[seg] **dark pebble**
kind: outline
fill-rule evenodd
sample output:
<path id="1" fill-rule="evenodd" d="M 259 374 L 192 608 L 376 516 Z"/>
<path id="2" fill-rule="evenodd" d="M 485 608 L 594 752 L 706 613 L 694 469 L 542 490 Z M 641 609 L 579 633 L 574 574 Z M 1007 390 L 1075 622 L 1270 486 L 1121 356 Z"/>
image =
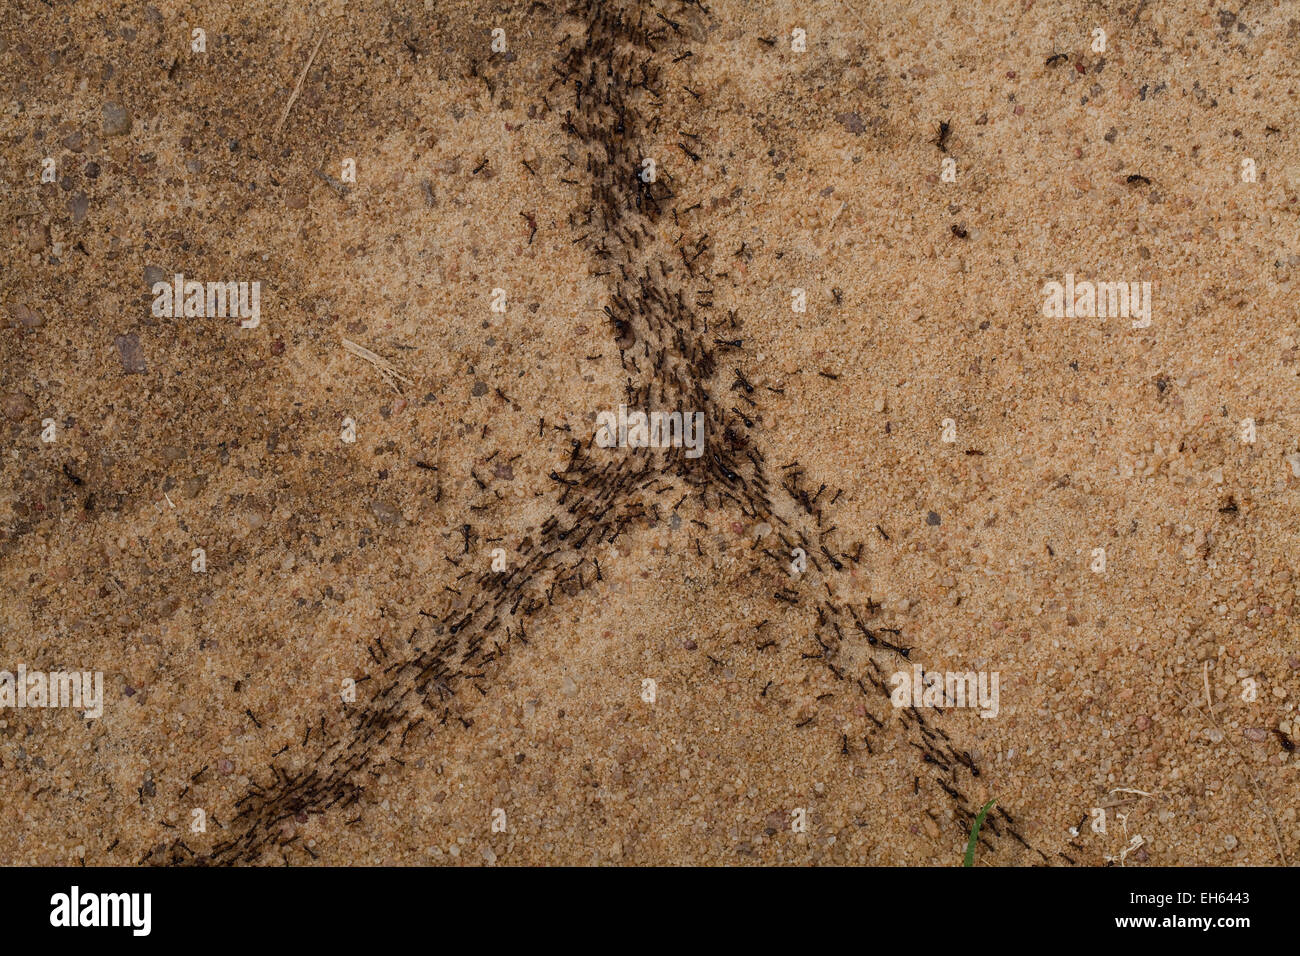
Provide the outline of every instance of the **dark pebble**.
<path id="1" fill-rule="evenodd" d="M 147 365 L 138 336 L 134 334 L 116 336 L 114 342 L 118 352 L 119 360 L 125 372 L 129 374 L 141 374 L 147 372 Z"/>
<path id="2" fill-rule="evenodd" d="M 844 128 L 855 135 L 859 135 L 865 132 L 866 127 L 864 122 L 859 114 L 855 112 L 838 113 L 835 118 Z"/>

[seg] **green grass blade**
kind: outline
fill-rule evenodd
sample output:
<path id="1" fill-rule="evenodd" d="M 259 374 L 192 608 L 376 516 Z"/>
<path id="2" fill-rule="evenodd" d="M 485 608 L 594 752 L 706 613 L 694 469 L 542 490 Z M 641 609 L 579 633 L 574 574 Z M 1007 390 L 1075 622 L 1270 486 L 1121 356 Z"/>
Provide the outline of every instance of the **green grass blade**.
<path id="1" fill-rule="evenodd" d="M 970 834 L 963 865 L 965 867 L 973 867 L 976 848 L 980 829 L 988 812 L 996 802 L 996 797 L 987 802 L 975 818 Z"/>

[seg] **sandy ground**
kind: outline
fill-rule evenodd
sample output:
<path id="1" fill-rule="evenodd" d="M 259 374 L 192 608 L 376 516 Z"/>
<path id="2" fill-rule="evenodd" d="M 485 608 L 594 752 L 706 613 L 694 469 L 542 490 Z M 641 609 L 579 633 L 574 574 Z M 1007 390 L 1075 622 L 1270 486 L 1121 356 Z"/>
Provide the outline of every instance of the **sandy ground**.
<path id="1" fill-rule="evenodd" d="M 973 811 L 996 797 L 979 865 L 1279 864 L 1300 859 L 1294 741 L 1299 735 L 1300 397 L 1294 282 L 1300 268 L 1300 12 L 1286 3 L 975 3 L 627 4 L 627 31 L 556 3 L 105 4 L 21 0 L 0 27 L 0 402 L 0 669 L 102 671 L 103 716 L 38 708 L 0 711 L 0 863 L 220 862 L 371 864 L 959 864 Z M 654 483 L 630 482 L 613 497 L 619 525 L 572 509 L 604 492 L 572 460 L 623 468 L 633 452 L 593 447 L 594 418 L 646 383 L 708 397 L 710 451 L 694 465 L 669 449 Z M 912 667 L 1000 675 L 1000 712 L 896 710 L 875 682 Z M 179 272 L 201 281 L 260 281 L 260 326 L 221 317 L 155 317 L 151 283 Z M 1152 283 L 1151 322 L 1044 316 L 1042 287 L 1065 278 Z M 689 357 L 637 309 L 617 327 L 619 264 L 684 301 Z M 528 596 L 489 631 L 476 610 L 497 547 Z M 780 535 L 807 534 L 814 566 L 796 577 Z M 629 209 L 640 235 L 600 227 L 601 201 Z M 636 157 L 656 158 L 660 192 L 637 185 Z M 393 376 L 342 346 L 344 338 L 382 357 Z M 648 341 L 679 376 L 650 367 Z"/>

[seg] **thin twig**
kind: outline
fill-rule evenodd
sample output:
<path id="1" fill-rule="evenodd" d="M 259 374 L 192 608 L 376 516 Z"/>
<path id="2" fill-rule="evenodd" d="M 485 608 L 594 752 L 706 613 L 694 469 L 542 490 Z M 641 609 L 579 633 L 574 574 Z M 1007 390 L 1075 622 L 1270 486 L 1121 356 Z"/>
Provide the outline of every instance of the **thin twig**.
<path id="1" fill-rule="evenodd" d="M 1120 793 L 1126 793 L 1149 797 L 1154 797 L 1154 794 L 1134 788 L 1112 788 L 1107 794 Z"/>
<path id="2" fill-rule="evenodd" d="M 278 135 L 296 100 L 312 64 L 324 40 L 328 34 L 327 29 L 318 40 L 294 88 L 274 131 L 273 135 Z"/>

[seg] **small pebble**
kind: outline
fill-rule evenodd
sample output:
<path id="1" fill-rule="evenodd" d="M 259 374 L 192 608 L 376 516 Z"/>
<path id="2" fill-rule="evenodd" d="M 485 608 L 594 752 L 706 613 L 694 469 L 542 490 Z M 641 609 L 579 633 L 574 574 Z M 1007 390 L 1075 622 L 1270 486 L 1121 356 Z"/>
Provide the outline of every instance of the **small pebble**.
<path id="1" fill-rule="evenodd" d="M 398 524 L 401 520 L 401 515 L 397 508 L 388 502 L 379 499 L 375 499 L 371 501 L 369 506 L 376 519 L 387 524 Z"/>
<path id="2" fill-rule="evenodd" d="M 2 404 L 5 417 L 13 421 L 20 421 L 30 415 L 34 410 L 33 402 L 20 392 L 12 392 L 4 395 Z"/>
<path id="3" fill-rule="evenodd" d="M 132 119 L 130 114 L 121 104 L 111 101 L 105 103 L 102 109 L 104 135 L 113 136 L 125 134 L 131 131 Z"/>
<path id="4" fill-rule="evenodd" d="M 124 371 L 128 374 L 141 374 L 147 372 L 147 365 L 138 336 L 133 334 L 115 336 L 114 343 L 117 349 L 120 363 Z"/>
<path id="5" fill-rule="evenodd" d="M 856 112 L 847 112 L 834 115 L 835 120 L 843 126 L 848 131 L 856 135 L 860 135 L 866 130 L 866 126 L 860 115 Z"/>

